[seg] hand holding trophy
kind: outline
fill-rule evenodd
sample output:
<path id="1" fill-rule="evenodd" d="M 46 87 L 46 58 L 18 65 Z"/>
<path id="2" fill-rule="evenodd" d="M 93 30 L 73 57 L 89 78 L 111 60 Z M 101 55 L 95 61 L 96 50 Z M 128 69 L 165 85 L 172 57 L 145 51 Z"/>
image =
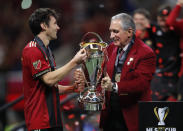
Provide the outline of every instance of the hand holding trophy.
<path id="1" fill-rule="evenodd" d="M 77 70 L 75 74 L 76 83 L 81 81 L 83 82 L 84 81 L 86 87 L 85 88 L 83 92 L 80 92 L 80 96 L 78 100 L 80 104 L 84 109 L 84 110 L 93 111 L 97 111 L 102 110 L 105 100 L 105 90 L 103 89 L 99 89 L 99 85 L 101 82 L 102 78 L 103 78 L 106 71 L 106 61 L 108 60 L 107 56 L 107 52 L 106 49 L 107 45 L 101 38 L 97 33 L 92 32 L 88 32 L 83 36 L 82 41 L 80 45 L 80 47 L 85 49 L 87 54 L 87 58 L 85 62 L 81 64 L 81 71 Z"/>

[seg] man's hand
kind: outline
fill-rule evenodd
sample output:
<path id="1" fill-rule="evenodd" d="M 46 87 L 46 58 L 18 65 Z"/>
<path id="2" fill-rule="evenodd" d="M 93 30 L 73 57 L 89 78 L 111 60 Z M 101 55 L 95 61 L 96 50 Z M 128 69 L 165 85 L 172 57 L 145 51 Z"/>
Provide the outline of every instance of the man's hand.
<path id="1" fill-rule="evenodd" d="M 83 92 L 85 87 L 85 83 L 83 82 L 79 83 L 78 85 L 78 83 L 74 83 L 74 87 L 73 92 L 78 93 Z"/>
<path id="2" fill-rule="evenodd" d="M 111 80 L 109 76 L 107 76 L 103 78 L 101 82 L 101 87 L 106 90 L 108 91 L 112 91 L 113 89 L 112 90 L 113 82 L 112 84 Z"/>
<path id="3" fill-rule="evenodd" d="M 86 60 L 87 56 L 86 54 L 86 50 L 84 49 L 80 49 L 82 50 L 79 50 L 72 60 L 77 64 L 81 64 L 82 62 Z"/>
<path id="4" fill-rule="evenodd" d="M 74 73 L 75 85 L 74 91 L 77 92 L 83 92 L 85 87 L 85 78 L 82 71 L 80 70 L 82 69 L 76 69 Z"/>

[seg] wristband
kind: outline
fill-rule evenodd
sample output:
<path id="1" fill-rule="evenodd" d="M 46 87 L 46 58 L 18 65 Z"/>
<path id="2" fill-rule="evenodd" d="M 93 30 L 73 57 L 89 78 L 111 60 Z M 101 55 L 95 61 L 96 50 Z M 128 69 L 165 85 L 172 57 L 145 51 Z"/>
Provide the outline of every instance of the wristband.
<path id="1" fill-rule="evenodd" d="M 112 90 L 114 93 L 118 93 L 118 88 L 116 83 L 113 83 Z"/>

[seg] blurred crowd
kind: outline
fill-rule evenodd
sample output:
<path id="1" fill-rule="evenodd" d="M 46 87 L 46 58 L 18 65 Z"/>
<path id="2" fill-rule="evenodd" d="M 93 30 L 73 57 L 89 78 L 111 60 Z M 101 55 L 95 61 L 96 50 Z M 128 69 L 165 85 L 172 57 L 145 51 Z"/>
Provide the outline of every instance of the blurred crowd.
<path id="1" fill-rule="evenodd" d="M 96 32 L 102 37 L 105 42 L 110 43 L 109 36 L 109 29 L 108 31 L 111 16 L 123 12 L 129 13 L 133 16 L 137 29 L 136 36 L 140 38 L 156 52 L 157 56 L 157 69 L 152 84 L 152 96 L 153 100 L 174 101 L 183 100 L 182 97 L 183 92 L 181 88 L 183 81 L 183 58 L 183 43 L 182 39 L 183 29 L 181 22 L 177 27 L 177 19 L 181 13 L 181 9 L 183 2 L 180 4 L 181 0 L 176 1 L 172 0 L 153 0 L 149 1 L 143 0 L 76 0 L 32 0 L 32 4 L 30 8 L 26 9 L 21 9 L 21 4 L 22 0 L 9 0 L 3 1 L 1 0 L 0 9 L 0 14 L 1 18 L 0 23 L 0 87 L 0 107 L 5 104 L 22 95 L 22 89 L 21 84 L 22 80 L 21 71 L 21 56 L 22 50 L 27 43 L 29 41 L 33 39 L 33 35 L 29 29 L 28 24 L 28 19 L 31 13 L 36 9 L 42 7 L 47 7 L 56 9 L 60 14 L 60 18 L 58 23 L 60 27 L 57 40 L 52 41 L 51 48 L 56 57 L 57 66 L 62 66 L 76 54 L 74 53 L 80 49 L 79 44 L 81 41 L 83 35 L 88 32 Z M 5 126 L 10 125 L 16 121 L 23 121 L 23 105 L 16 109 L 8 109 L 0 113 L 0 130 L 5 128 Z M 66 116 L 65 121 L 72 119 L 73 115 L 68 112 L 68 109 L 74 109 L 71 101 L 71 105 L 65 106 L 64 108 Z M 72 82 L 72 77 L 70 75 L 62 82 L 68 84 Z M 89 123 L 95 122 L 92 117 L 89 121 L 87 117 L 88 123 L 85 123 L 85 127 Z M 85 118 L 85 112 L 84 115 L 78 117 L 82 120 Z M 13 116 L 16 117 L 15 120 L 8 118 Z M 72 128 L 68 125 L 67 130 L 72 130 Z M 93 129 L 97 130 L 96 125 L 94 125 Z M 76 113 L 82 113 L 77 110 Z M 75 122 L 75 126 L 79 123 Z M 12 113 L 12 116 L 7 115 Z"/>

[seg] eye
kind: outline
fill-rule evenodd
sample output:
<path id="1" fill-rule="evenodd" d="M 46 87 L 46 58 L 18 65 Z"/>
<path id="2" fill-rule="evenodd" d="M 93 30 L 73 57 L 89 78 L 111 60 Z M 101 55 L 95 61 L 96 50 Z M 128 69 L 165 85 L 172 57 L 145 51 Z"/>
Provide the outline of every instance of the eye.
<path id="1" fill-rule="evenodd" d="M 119 33 L 119 31 L 117 30 L 113 30 L 114 33 Z"/>
<path id="2" fill-rule="evenodd" d="M 119 33 L 119 30 L 111 29 L 113 30 L 110 30 L 111 33 Z"/>

